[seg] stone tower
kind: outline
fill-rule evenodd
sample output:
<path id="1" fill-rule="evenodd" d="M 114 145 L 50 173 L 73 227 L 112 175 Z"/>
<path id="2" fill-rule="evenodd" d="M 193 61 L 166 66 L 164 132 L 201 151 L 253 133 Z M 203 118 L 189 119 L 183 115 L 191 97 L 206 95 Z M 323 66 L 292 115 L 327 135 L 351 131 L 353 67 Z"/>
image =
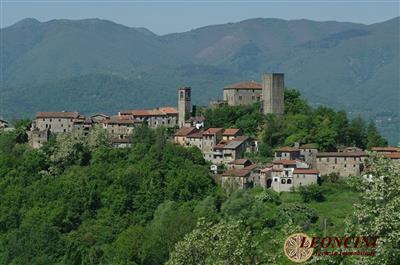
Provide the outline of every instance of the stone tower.
<path id="1" fill-rule="evenodd" d="M 190 117 L 191 105 L 191 88 L 189 87 L 178 88 L 178 123 L 179 127 L 183 127 L 186 120 Z"/>
<path id="2" fill-rule="evenodd" d="M 271 74 L 264 74 L 262 78 L 262 87 L 263 109 L 263 113 L 266 114 L 272 113 L 273 114 L 284 114 L 284 73 L 273 73 Z"/>

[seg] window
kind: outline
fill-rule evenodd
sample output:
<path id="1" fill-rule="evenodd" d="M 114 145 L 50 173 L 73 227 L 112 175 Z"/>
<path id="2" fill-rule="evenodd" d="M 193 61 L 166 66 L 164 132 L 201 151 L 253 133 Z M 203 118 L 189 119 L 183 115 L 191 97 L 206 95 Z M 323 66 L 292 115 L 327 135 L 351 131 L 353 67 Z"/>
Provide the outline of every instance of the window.
<path id="1" fill-rule="evenodd" d="M 180 93 L 180 99 L 183 99 L 184 97 L 184 92 L 182 90 Z"/>
<path id="2" fill-rule="evenodd" d="M 285 179 L 281 179 L 281 184 L 286 184 L 286 180 Z"/>
<path id="3" fill-rule="evenodd" d="M 337 164 L 337 158 L 335 158 L 335 164 Z"/>
<path id="4" fill-rule="evenodd" d="M 252 100 L 254 101 L 255 100 L 255 96 L 252 96 Z"/>
<path id="5" fill-rule="evenodd" d="M 52 119 L 50 119 L 50 122 L 52 122 Z"/>
<path id="6" fill-rule="evenodd" d="M 290 179 L 288 179 L 287 182 L 287 184 L 292 184 L 292 180 Z"/>
<path id="7" fill-rule="evenodd" d="M 44 117 L 42 120 L 43 121 L 45 121 Z"/>
<path id="8" fill-rule="evenodd" d="M 62 130 L 65 132 L 66 132 L 66 129 Z"/>
<path id="9" fill-rule="evenodd" d="M 242 100 L 242 96 L 239 96 L 239 100 Z"/>
<path id="10" fill-rule="evenodd" d="M 345 164 L 344 166 L 346 169 L 347 165 L 347 164 Z"/>
<path id="11" fill-rule="evenodd" d="M 356 161 L 356 157 L 354 157 L 354 161 Z"/>
<path id="12" fill-rule="evenodd" d="M 303 174 L 303 179 L 307 178 L 305 177 L 307 176 Z"/>
<path id="13" fill-rule="evenodd" d="M 61 119 L 57 120 L 60 122 L 61 122 Z"/>
<path id="14" fill-rule="evenodd" d="M 344 157 L 344 161 L 347 161 L 347 159 L 348 158 Z"/>
<path id="15" fill-rule="evenodd" d="M 329 162 L 329 158 L 327 158 L 327 162 Z"/>
<path id="16" fill-rule="evenodd" d="M 61 127 L 63 127 L 63 124 L 61 124 Z"/>
<path id="17" fill-rule="evenodd" d="M 274 178 L 274 182 L 277 182 L 279 180 L 276 178 Z"/>

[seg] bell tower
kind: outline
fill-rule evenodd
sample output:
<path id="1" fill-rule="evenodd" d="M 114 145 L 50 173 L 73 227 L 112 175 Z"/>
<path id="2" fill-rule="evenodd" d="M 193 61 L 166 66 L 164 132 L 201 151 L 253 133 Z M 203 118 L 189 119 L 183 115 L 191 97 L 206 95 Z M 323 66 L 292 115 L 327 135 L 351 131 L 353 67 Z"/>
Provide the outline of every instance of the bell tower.
<path id="1" fill-rule="evenodd" d="M 191 104 L 191 87 L 183 87 L 178 89 L 178 124 L 180 128 L 185 126 L 184 125 L 185 121 L 190 118 Z"/>

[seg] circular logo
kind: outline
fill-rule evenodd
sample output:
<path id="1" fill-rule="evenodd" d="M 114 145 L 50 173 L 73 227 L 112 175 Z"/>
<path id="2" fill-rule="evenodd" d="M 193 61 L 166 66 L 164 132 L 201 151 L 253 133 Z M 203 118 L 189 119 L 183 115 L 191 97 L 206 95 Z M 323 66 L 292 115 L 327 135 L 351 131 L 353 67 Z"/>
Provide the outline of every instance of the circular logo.
<path id="1" fill-rule="evenodd" d="M 310 248 L 311 244 L 311 238 L 306 235 L 307 234 L 301 233 L 297 233 L 289 236 L 286 240 L 284 244 L 284 252 L 288 259 L 294 262 L 299 263 L 307 261 L 311 256 L 312 256 L 314 248 Z"/>

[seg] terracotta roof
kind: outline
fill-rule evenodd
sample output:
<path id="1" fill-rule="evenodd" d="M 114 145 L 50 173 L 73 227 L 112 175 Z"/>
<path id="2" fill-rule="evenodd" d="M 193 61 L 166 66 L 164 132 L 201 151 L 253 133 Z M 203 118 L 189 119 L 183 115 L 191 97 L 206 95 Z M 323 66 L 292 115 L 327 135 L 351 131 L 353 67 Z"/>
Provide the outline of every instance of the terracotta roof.
<path id="1" fill-rule="evenodd" d="M 77 112 L 66 112 L 62 111 L 64 112 L 38 112 L 36 116 L 36 118 L 64 118 L 71 119 L 79 117 L 79 113 Z"/>
<path id="2" fill-rule="evenodd" d="M 251 165 L 251 161 L 247 159 L 236 159 L 236 160 L 229 162 L 229 164 L 244 165 L 250 163 Z"/>
<path id="3" fill-rule="evenodd" d="M 282 147 L 280 148 L 275 151 L 282 152 L 296 152 L 301 151 L 297 148 L 289 147 Z"/>
<path id="4" fill-rule="evenodd" d="M 170 115 L 178 115 L 178 112 L 176 108 L 170 107 L 160 107 L 159 109 L 160 111 Z"/>
<path id="5" fill-rule="evenodd" d="M 315 155 L 318 157 L 363 157 L 368 156 L 368 154 L 362 151 L 360 152 L 320 152 Z"/>
<path id="6" fill-rule="evenodd" d="M 221 140 L 218 144 L 214 145 L 214 148 L 219 149 L 223 149 L 227 144 L 231 142 L 231 140 Z"/>
<path id="7" fill-rule="evenodd" d="M 252 169 L 230 169 L 223 173 L 222 175 L 228 177 L 232 176 L 233 177 L 245 177 L 250 174 L 251 170 Z"/>
<path id="8" fill-rule="evenodd" d="M 371 151 L 382 152 L 400 152 L 400 148 L 398 147 L 393 147 L 387 146 L 389 147 L 373 147 L 372 146 Z"/>
<path id="9" fill-rule="evenodd" d="M 254 81 L 250 81 L 246 82 L 242 82 L 229 85 L 224 88 L 224 90 L 235 89 L 242 89 L 261 90 L 262 88 L 262 84 L 258 83 Z"/>
<path id="10" fill-rule="evenodd" d="M 227 128 L 229 129 L 225 129 L 223 133 L 224 136 L 233 136 L 237 135 L 240 131 L 240 129 L 232 128 Z"/>
<path id="11" fill-rule="evenodd" d="M 314 169 L 294 169 L 293 174 L 319 174 L 320 172 L 318 170 Z"/>
<path id="12" fill-rule="evenodd" d="M 197 128 L 191 127 L 183 127 L 176 131 L 177 132 L 173 135 L 176 136 L 186 136 L 193 133 L 196 129 Z"/>
<path id="13" fill-rule="evenodd" d="M 281 169 L 273 168 L 272 167 L 271 172 L 283 172 L 283 170 Z"/>
<path id="14" fill-rule="evenodd" d="M 206 132 L 205 130 L 203 134 L 206 135 L 213 135 L 223 130 L 223 128 L 210 128 L 206 130 Z"/>
<path id="15" fill-rule="evenodd" d="M 193 133 L 187 136 L 187 138 L 202 138 L 203 136 L 203 132 L 195 132 L 197 133 Z"/>
<path id="16" fill-rule="evenodd" d="M 385 154 L 384 157 L 392 159 L 400 159 L 400 152 L 392 152 L 394 153 Z"/>

